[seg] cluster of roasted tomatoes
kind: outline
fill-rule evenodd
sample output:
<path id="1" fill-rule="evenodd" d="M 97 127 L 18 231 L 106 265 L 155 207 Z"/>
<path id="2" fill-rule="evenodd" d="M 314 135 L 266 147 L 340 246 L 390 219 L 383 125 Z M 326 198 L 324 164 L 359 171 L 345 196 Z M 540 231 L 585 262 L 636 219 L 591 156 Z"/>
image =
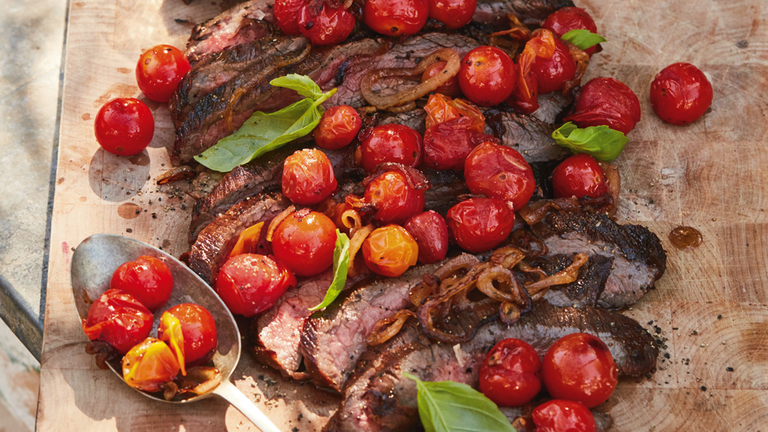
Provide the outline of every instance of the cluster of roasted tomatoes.
<path id="1" fill-rule="evenodd" d="M 211 313 L 201 306 L 191 303 L 179 304 L 162 313 L 156 338 L 150 337 L 155 313 L 165 305 L 170 298 L 173 287 L 173 279 L 169 267 L 160 259 L 149 256 L 141 256 L 137 260 L 125 263 L 114 272 L 110 282 L 110 288 L 91 304 L 87 317 L 81 325 L 89 339 L 106 343 L 122 357 L 122 370 L 125 381 L 132 387 L 149 392 L 158 392 L 180 375 L 187 376 L 187 368 L 204 364 L 212 359 L 218 344 L 216 325 Z"/>
<path id="2" fill-rule="evenodd" d="M 552 399 L 537 406 L 532 413 L 532 418 L 538 432 L 570 431 L 575 432 L 594 432 L 596 428 L 595 420 L 589 409 L 607 401 L 618 383 L 618 372 L 609 349 L 603 341 L 592 335 L 584 333 L 574 333 L 561 338 L 548 349 L 542 360 L 532 346 L 520 339 L 505 339 L 496 344 L 487 355 L 479 371 L 481 392 L 499 406 L 513 407 L 526 405 L 539 395 L 543 386 Z"/>

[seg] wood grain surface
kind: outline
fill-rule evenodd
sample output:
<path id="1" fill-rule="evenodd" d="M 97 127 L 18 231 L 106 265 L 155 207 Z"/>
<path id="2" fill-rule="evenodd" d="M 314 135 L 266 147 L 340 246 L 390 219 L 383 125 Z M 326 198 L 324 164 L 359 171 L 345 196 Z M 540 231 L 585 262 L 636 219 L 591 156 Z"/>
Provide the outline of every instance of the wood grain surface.
<path id="1" fill-rule="evenodd" d="M 576 3 L 591 12 L 607 42 L 602 53 L 594 57 L 587 76 L 612 76 L 629 85 L 641 99 L 642 117 L 618 163 L 623 177 L 619 219 L 645 224 L 661 237 L 669 256 L 667 274 L 636 306 L 625 312 L 667 340 L 655 375 L 650 379 L 621 381 L 616 392 L 601 409 L 612 413 L 617 431 L 705 430 L 710 431 L 756 431 L 768 428 L 768 222 L 768 154 L 764 150 L 768 129 L 768 4 L 764 1 L 583 0 Z M 93 119 L 101 104 L 116 96 L 140 96 L 133 73 L 139 54 L 159 42 L 183 46 L 192 26 L 180 20 L 197 22 L 216 14 L 231 4 L 196 0 L 189 7 L 178 0 L 73 0 L 71 6 L 56 192 L 54 206 L 38 422 L 40 431 L 211 431 L 256 430 L 241 414 L 222 401 L 211 400 L 180 407 L 150 401 L 127 387 L 110 372 L 98 370 L 84 349 L 87 340 L 80 327 L 69 290 L 69 262 L 73 248 L 92 233 L 114 233 L 140 239 L 178 256 L 187 249 L 186 236 L 192 199 L 176 187 L 156 186 L 155 177 L 170 167 L 166 149 L 174 139 L 167 108 L 148 101 L 156 120 L 156 135 L 145 153 L 125 159 L 101 151 L 93 136 Z M 286 431 L 317 431 L 339 401 L 306 385 L 282 381 L 276 372 L 258 365 L 246 351 L 234 376 L 237 385 Z M 678 60 L 694 63 L 708 74 L 714 87 L 714 103 L 703 119 L 683 128 L 664 124 L 651 111 L 648 86 L 659 69 Z M 671 229 L 682 224 L 700 229 L 705 240 L 698 249 L 683 251 L 673 249 L 666 236 Z"/>

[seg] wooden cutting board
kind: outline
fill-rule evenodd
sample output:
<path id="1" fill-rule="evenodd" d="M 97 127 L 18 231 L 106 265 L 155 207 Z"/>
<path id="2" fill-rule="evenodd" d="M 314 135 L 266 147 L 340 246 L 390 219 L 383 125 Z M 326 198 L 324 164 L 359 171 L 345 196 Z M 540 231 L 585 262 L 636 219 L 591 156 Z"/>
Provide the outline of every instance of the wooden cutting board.
<path id="1" fill-rule="evenodd" d="M 669 254 L 668 269 L 655 290 L 626 312 L 667 340 L 655 374 L 651 379 L 623 380 L 603 409 L 613 414 L 617 431 L 708 430 L 764 430 L 768 422 L 768 228 L 765 209 L 768 204 L 768 156 L 764 150 L 768 129 L 768 4 L 764 1 L 584 0 L 578 3 L 589 10 L 608 41 L 589 67 L 588 76 L 612 76 L 629 85 L 640 98 L 643 116 L 618 162 L 623 179 L 620 219 L 644 224 L 660 236 Z M 192 200 L 178 187 L 156 186 L 155 178 L 170 167 L 166 149 L 174 140 L 168 109 L 150 101 L 157 129 L 149 149 L 136 157 L 120 158 L 101 151 L 93 136 L 93 118 L 104 101 L 121 96 L 141 97 L 134 78 L 134 66 L 141 52 L 161 42 L 183 47 L 192 25 L 216 14 L 231 4 L 196 0 L 189 7 L 178 0 L 72 0 L 71 7 L 57 177 L 53 216 L 38 422 L 40 431 L 78 430 L 83 431 L 232 431 L 256 429 L 238 412 L 221 401 L 211 400 L 180 407 L 150 401 L 127 387 L 110 372 L 98 370 L 84 350 L 87 340 L 80 327 L 69 290 L 69 264 L 73 248 L 89 235 L 104 232 L 140 239 L 178 256 L 187 249 L 186 236 Z M 233 375 L 237 385 L 286 431 L 316 431 L 339 401 L 306 385 L 286 382 L 244 352 L 239 370 Z M 659 69 L 678 60 L 694 63 L 708 74 L 716 92 L 711 112 L 689 127 L 665 125 L 651 111 L 648 86 Z M 701 230 L 705 241 L 695 250 L 678 251 L 670 245 L 667 234 L 681 223 Z"/>

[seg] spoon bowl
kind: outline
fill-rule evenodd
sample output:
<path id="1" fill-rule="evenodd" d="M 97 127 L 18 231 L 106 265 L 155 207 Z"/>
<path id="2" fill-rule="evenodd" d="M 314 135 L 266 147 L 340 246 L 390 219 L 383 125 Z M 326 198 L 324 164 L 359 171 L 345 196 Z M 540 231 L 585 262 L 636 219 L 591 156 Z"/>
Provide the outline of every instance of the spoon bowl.
<path id="1" fill-rule="evenodd" d="M 263 432 L 280 432 L 278 428 L 244 395 L 228 380 L 237 366 L 241 352 L 241 339 L 239 330 L 232 314 L 214 291 L 198 276 L 185 265 L 170 255 L 158 249 L 139 241 L 112 234 L 96 234 L 87 238 L 78 246 L 73 254 L 71 264 L 71 278 L 72 292 L 77 312 L 81 319 L 86 319 L 92 301 L 99 298 L 109 287 L 112 275 L 117 268 L 124 263 L 135 260 L 143 255 L 151 256 L 164 262 L 169 268 L 173 277 L 173 288 L 169 301 L 154 313 L 153 330 L 151 334 L 156 334 L 160 317 L 163 312 L 181 303 L 195 303 L 207 309 L 213 317 L 217 328 L 218 345 L 212 360 L 215 366 L 221 373 L 221 383 L 211 392 L 181 400 L 166 400 L 161 396 L 134 389 L 148 398 L 166 403 L 187 404 L 209 397 L 215 394 L 227 400 L 244 414 Z M 123 381 L 122 371 L 119 366 L 107 361 L 110 369 Z"/>

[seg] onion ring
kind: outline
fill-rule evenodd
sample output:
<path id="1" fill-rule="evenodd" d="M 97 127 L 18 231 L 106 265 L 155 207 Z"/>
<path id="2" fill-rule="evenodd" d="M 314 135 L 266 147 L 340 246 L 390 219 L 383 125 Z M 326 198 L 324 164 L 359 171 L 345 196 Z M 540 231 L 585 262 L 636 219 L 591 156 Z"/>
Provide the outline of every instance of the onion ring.
<path id="1" fill-rule="evenodd" d="M 408 309 L 404 309 L 398 311 L 394 316 L 380 320 L 375 324 L 371 333 L 366 338 L 368 345 L 373 346 L 379 345 L 387 341 L 399 333 L 409 317 L 417 318 L 414 312 Z"/>
<path id="2" fill-rule="evenodd" d="M 584 253 L 579 253 L 575 255 L 573 263 L 563 270 L 542 280 L 528 284 L 525 287 L 532 299 L 537 300 L 543 297 L 547 290 L 554 285 L 560 285 L 570 283 L 577 279 L 580 267 L 584 265 L 588 259 L 588 255 Z"/>

